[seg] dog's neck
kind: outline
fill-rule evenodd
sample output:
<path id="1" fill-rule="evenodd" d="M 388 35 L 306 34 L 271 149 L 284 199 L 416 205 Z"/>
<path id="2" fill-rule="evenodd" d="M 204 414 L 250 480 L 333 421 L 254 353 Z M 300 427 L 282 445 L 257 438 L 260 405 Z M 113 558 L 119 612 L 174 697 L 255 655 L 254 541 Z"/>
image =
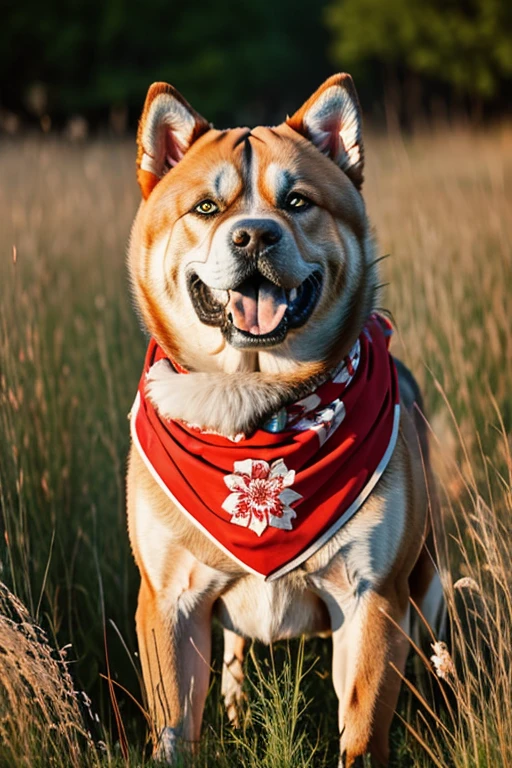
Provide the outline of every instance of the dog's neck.
<path id="1" fill-rule="evenodd" d="M 229 438 L 250 434 L 270 417 L 284 407 L 307 396 L 328 379 L 341 360 L 348 354 L 359 334 L 359 329 L 335 346 L 327 358 L 318 362 L 295 362 L 285 357 L 275 357 L 275 366 L 269 366 L 269 355 L 265 360 L 265 370 L 237 370 L 232 373 L 188 371 L 167 359 L 162 359 L 152 365 L 146 377 L 146 394 L 162 418 L 180 421 L 217 433 Z M 257 364 L 257 356 L 253 355 L 252 365 Z"/>
<path id="2" fill-rule="evenodd" d="M 147 376 L 146 393 L 162 417 L 183 422 L 219 433 L 224 436 L 233 438 L 239 435 L 248 435 L 269 417 L 285 406 L 306 396 L 328 377 L 328 371 L 321 364 L 305 364 L 293 373 L 274 374 L 258 372 L 218 373 L 195 373 L 179 374 L 167 360 L 161 360 L 152 366 Z"/>

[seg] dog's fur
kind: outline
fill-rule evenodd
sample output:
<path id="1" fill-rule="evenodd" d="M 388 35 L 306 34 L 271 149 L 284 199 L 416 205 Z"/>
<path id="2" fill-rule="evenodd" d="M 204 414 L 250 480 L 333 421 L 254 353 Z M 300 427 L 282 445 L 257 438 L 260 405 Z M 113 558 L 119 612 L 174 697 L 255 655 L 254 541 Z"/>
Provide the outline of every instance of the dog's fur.
<path id="1" fill-rule="evenodd" d="M 170 358 L 191 372 L 179 376 L 166 363 L 154 366 L 146 392 L 162 416 L 183 421 L 229 436 L 247 434 L 283 405 L 306 395 L 349 351 L 375 305 L 378 280 L 374 243 L 360 190 L 363 179 L 363 150 L 359 104 L 350 76 L 338 74 L 327 81 L 294 116 L 276 128 L 214 130 L 170 85 L 154 84 L 148 92 L 138 134 L 138 178 L 143 197 L 132 231 L 128 263 L 134 296 L 144 324 Z M 230 719 L 236 724 L 242 691 L 244 638 L 255 638 L 266 643 L 303 634 L 333 633 L 333 682 L 339 702 L 340 765 L 350 766 L 368 751 L 377 765 L 388 761 L 388 734 L 401 682 L 390 662 L 404 672 L 410 628 L 409 595 L 420 605 L 433 625 L 440 612 L 440 585 L 424 541 L 428 533 L 429 471 L 425 432 L 414 408 L 418 388 L 405 367 L 398 367 L 402 399 L 400 431 L 393 457 L 373 493 L 351 521 L 301 567 L 271 583 L 247 573 L 195 528 L 160 489 L 133 447 L 130 456 L 128 479 L 129 533 L 142 580 L 136 627 L 158 758 L 172 764 L 183 744 L 199 740 L 203 710 L 209 683 L 212 616 L 226 628 L 222 690 Z M 246 279 L 246 260 L 230 248 L 233 228 L 249 219 L 277 224 L 282 235 L 278 243 L 255 254 L 260 272 L 291 291 L 315 269 L 322 274 L 322 293 L 309 320 L 273 345 L 240 343 L 224 325 L 204 324 L 195 310 L 187 281 L 192 270 L 224 304 L 229 290 Z M 292 191 L 313 202 L 299 213 L 286 206 Z M 219 211 L 213 216 L 198 213 L 196 207 L 203 200 L 215 201 Z"/>

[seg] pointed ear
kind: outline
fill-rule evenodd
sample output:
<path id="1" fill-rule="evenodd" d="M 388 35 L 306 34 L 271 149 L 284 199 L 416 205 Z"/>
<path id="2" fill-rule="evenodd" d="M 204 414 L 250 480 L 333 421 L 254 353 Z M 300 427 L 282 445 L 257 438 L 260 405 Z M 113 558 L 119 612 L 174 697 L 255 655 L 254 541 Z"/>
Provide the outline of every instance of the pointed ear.
<path id="1" fill-rule="evenodd" d="M 148 91 L 138 129 L 137 140 L 138 149 L 137 158 L 137 179 L 145 200 L 154 187 L 167 171 L 176 165 L 196 139 L 211 128 L 210 124 L 190 106 L 186 100 L 171 86 L 165 83 L 154 83 Z"/>
<path id="2" fill-rule="evenodd" d="M 328 79 L 291 118 L 286 121 L 289 126 L 309 139 L 324 154 L 330 157 L 351 179 L 357 188 L 361 187 L 363 180 L 363 167 L 364 163 L 362 137 L 362 123 L 360 105 L 352 78 L 347 74 L 337 74 Z"/>

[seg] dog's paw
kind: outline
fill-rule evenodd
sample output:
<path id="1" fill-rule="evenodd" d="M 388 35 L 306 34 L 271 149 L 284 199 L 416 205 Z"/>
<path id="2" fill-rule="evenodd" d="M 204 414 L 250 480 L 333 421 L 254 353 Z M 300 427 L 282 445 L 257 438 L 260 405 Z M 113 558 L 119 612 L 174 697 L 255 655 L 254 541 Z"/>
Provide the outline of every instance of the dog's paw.
<path id="1" fill-rule="evenodd" d="M 369 757 L 360 756 L 348 761 L 346 753 L 342 753 L 344 754 L 340 756 L 338 764 L 338 768 L 371 768 L 372 763 Z"/>
<path id="2" fill-rule="evenodd" d="M 238 658 L 234 657 L 229 665 L 224 662 L 222 677 L 222 681 L 221 690 L 224 701 L 227 717 L 232 726 L 236 728 L 240 727 L 240 717 L 245 697 L 242 687 L 244 676 L 242 664 Z"/>
<path id="3" fill-rule="evenodd" d="M 240 687 L 240 690 L 235 691 L 224 697 L 224 702 L 227 716 L 230 723 L 234 728 L 239 728 L 243 704 L 245 700 L 245 696 Z"/>
<path id="4" fill-rule="evenodd" d="M 340 755 L 338 764 L 338 768 L 371 768 L 379 766 L 383 768 L 382 763 L 375 763 L 372 759 L 369 754 L 352 757 L 349 756 L 345 749 Z"/>
<path id="5" fill-rule="evenodd" d="M 176 761 L 178 750 L 178 737 L 173 728 L 167 727 L 161 731 L 153 756 L 153 760 L 161 765 L 173 765 Z"/>

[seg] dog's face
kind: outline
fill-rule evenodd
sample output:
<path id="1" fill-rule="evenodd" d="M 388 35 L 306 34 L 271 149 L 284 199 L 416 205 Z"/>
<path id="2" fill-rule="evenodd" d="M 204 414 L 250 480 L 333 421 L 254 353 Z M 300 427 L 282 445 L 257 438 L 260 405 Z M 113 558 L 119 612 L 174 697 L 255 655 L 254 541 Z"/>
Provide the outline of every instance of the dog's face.
<path id="1" fill-rule="evenodd" d="M 343 74 L 329 79 L 294 116 L 276 128 L 214 130 L 169 85 L 155 84 L 149 91 L 139 129 L 138 179 L 144 198 L 132 231 L 130 266 L 135 295 L 147 327 L 167 353 L 183 365 L 200 370 L 289 370 L 299 363 L 328 360 L 353 342 L 371 306 L 375 285 L 372 248 L 364 205 L 360 193 L 363 159 L 359 107 L 351 79 Z"/>

